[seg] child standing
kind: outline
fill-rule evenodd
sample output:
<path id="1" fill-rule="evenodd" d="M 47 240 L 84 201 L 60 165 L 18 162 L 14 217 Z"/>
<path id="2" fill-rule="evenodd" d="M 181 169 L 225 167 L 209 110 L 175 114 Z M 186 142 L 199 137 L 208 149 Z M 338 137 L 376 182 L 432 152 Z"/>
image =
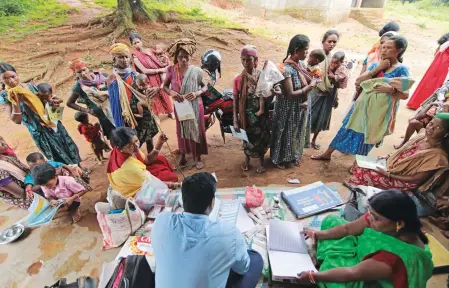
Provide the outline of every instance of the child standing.
<path id="1" fill-rule="evenodd" d="M 81 112 L 77 112 L 75 115 L 75 120 L 79 122 L 78 129 L 79 133 L 84 136 L 86 140 L 90 143 L 93 150 L 99 161 L 101 162 L 106 159 L 103 154 L 103 149 L 107 152 L 111 151 L 110 147 L 104 142 L 101 136 L 101 127 L 99 123 L 93 124 L 89 123 L 89 118 L 87 113 Z"/>
<path id="2" fill-rule="evenodd" d="M 45 197 L 50 201 L 50 205 L 54 207 L 58 205 L 60 201 L 64 201 L 64 205 L 59 208 L 58 212 L 68 211 L 72 218 L 74 224 L 81 219 L 81 214 L 79 211 L 80 202 L 81 197 L 88 191 L 72 177 L 68 176 L 56 176 L 56 170 L 52 165 L 45 163 L 36 166 L 32 168 L 31 173 L 37 185 L 40 185 Z"/>

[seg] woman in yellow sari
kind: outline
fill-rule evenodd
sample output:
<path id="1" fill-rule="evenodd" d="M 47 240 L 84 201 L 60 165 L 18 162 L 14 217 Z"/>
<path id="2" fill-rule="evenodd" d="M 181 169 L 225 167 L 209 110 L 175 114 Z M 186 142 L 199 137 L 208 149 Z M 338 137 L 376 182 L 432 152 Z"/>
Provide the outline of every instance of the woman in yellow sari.
<path id="1" fill-rule="evenodd" d="M 112 142 L 115 146 L 110 155 L 107 167 L 107 173 L 112 189 L 118 193 L 112 193 L 108 196 L 109 200 L 115 208 L 123 208 L 124 204 L 123 199 L 135 197 L 137 193 L 141 190 L 143 184 L 147 179 L 150 184 L 152 180 L 159 182 L 147 169 L 147 166 L 152 163 L 159 153 L 163 145 L 168 139 L 165 134 L 160 134 L 157 142 L 152 151 L 145 157 L 139 149 L 140 145 L 137 135 L 137 133 L 134 129 L 127 127 L 121 127 L 114 130 L 112 136 Z M 176 188 L 179 183 L 166 182 L 169 188 Z"/>

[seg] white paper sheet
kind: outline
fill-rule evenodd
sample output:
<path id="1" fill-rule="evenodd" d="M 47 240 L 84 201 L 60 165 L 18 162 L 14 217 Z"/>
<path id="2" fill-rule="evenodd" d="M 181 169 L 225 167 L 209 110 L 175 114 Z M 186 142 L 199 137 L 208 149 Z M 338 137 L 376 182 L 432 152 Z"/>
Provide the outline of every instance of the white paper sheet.
<path id="1" fill-rule="evenodd" d="M 191 104 L 188 100 L 183 100 L 185 101 L 181 102 L 174 101 L 174 105 L 179 121 L 191 120 L 195 119 L 195 114 L 193 108 Z"/>
<path id="2" fill-rule="evenodd" d="M 239 139 L 244 141 L 249 142 L 247 134 L 245 130 L 241 129 L 240 128 L 240 132 L 236 132 L 233 126 L 230 126 L 230 129 L 232 133 L 233 137 L 235 137 Z"/>
<path id="3" fill-rule="evenodd" d="M 255 225 L 252 219 L 248 215 L 246 211 L 242 205 L 239 200 L 221 200 L 215 197 L 215 204 L 213 209 L 209 216 L 210 220 L 215 221 L 221 221 L 230 223 L 234 225 L 238 228 L 240 232 L 244 233 L 252 229 Z"/>
<path id="4" fill-rule="evenodd" d="M 269 229 L 272 234 L 268 243 L 269 250 L 278 251 L 307 254 L 308 253 L 307 248 L 304 237 L 301 233 L 303 230 L 301 223 L 295 222 L 283 221 L 275 219 L 277 220 L 271 220 L 269 225 Z"/>
<path id="5" fill-rule="evenodd" d="M 381 168 L 386 169 L 386 159 L 380 159 L 376 157 L 359 155 L 356 155 L 356 160 L 359 167 L 372 170 L 376 170 L 377 168 Z"/>
<path id="6" fill-rule="evenodd" d="M 284 279 L 296 279 L 298 273 L 306 271 L 313 271 L 318 272 L 313 264 L 312 260 L 308 253 L 304 254 L 298 253 L 285 252 L 268 249 L 268 253 L 269 257 L 270 265 L 272 272 L 272 276 L 273 280 L 281 281 Z M 266 228 L 267 239 L 267 243 L 270 243 L 270 228 L 268 224 Z"/>

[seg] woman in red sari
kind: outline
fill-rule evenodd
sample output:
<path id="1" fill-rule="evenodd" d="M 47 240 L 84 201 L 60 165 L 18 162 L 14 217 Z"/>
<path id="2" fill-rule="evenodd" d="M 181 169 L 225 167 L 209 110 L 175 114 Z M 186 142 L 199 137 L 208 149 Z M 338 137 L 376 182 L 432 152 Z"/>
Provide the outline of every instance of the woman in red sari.
<path id="1" fill-rule="evenodd" d="M 133 59 L 137 72 L 144 74 L 146 74 L 152 87 L 162 87 L 165 76 L 165 74 L 170 63 L 168 56 L 165 52 L 159 51 L 149 48 L 144 48 L 141 38 L 137 33 L 131 33 L 129 38 L 132 45 L 135 49 L 132 53 Z M 173 114 L 173 106 L 166 92 L 162 88 L 157 96 L 153 97 L 152 112 L 156 115 L 167 114 L 170 118 L 174 119 Z"/>
<path id="2" fill-rule="evenodd" d="M 445 33 L 438 41 L 439 46 L 435 54 L 435 58 L 417 87 L 406 106 L 413 109 L 418 109 L 422 103 L 438 89 L 444 82 L 448 74 L 449 64 L 449 33 Z"/>

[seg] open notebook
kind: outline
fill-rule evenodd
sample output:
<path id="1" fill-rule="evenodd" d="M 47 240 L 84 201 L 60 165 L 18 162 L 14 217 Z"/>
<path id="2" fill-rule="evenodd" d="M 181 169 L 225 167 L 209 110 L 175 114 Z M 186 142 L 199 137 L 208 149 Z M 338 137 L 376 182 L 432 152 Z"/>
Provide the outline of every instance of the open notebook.
<path id="1" fill-rule="evenodd" d="M 290 222 L 278 220 L 271 220 L 269 225 L 267 227 L 267 239 L 269 260 L 271 268 L 273 281 L 294 282 L 297 276 L 297 274 L 306 271 L 317 271 L 308 252 L 301 223 L 295 222 Z"/>

